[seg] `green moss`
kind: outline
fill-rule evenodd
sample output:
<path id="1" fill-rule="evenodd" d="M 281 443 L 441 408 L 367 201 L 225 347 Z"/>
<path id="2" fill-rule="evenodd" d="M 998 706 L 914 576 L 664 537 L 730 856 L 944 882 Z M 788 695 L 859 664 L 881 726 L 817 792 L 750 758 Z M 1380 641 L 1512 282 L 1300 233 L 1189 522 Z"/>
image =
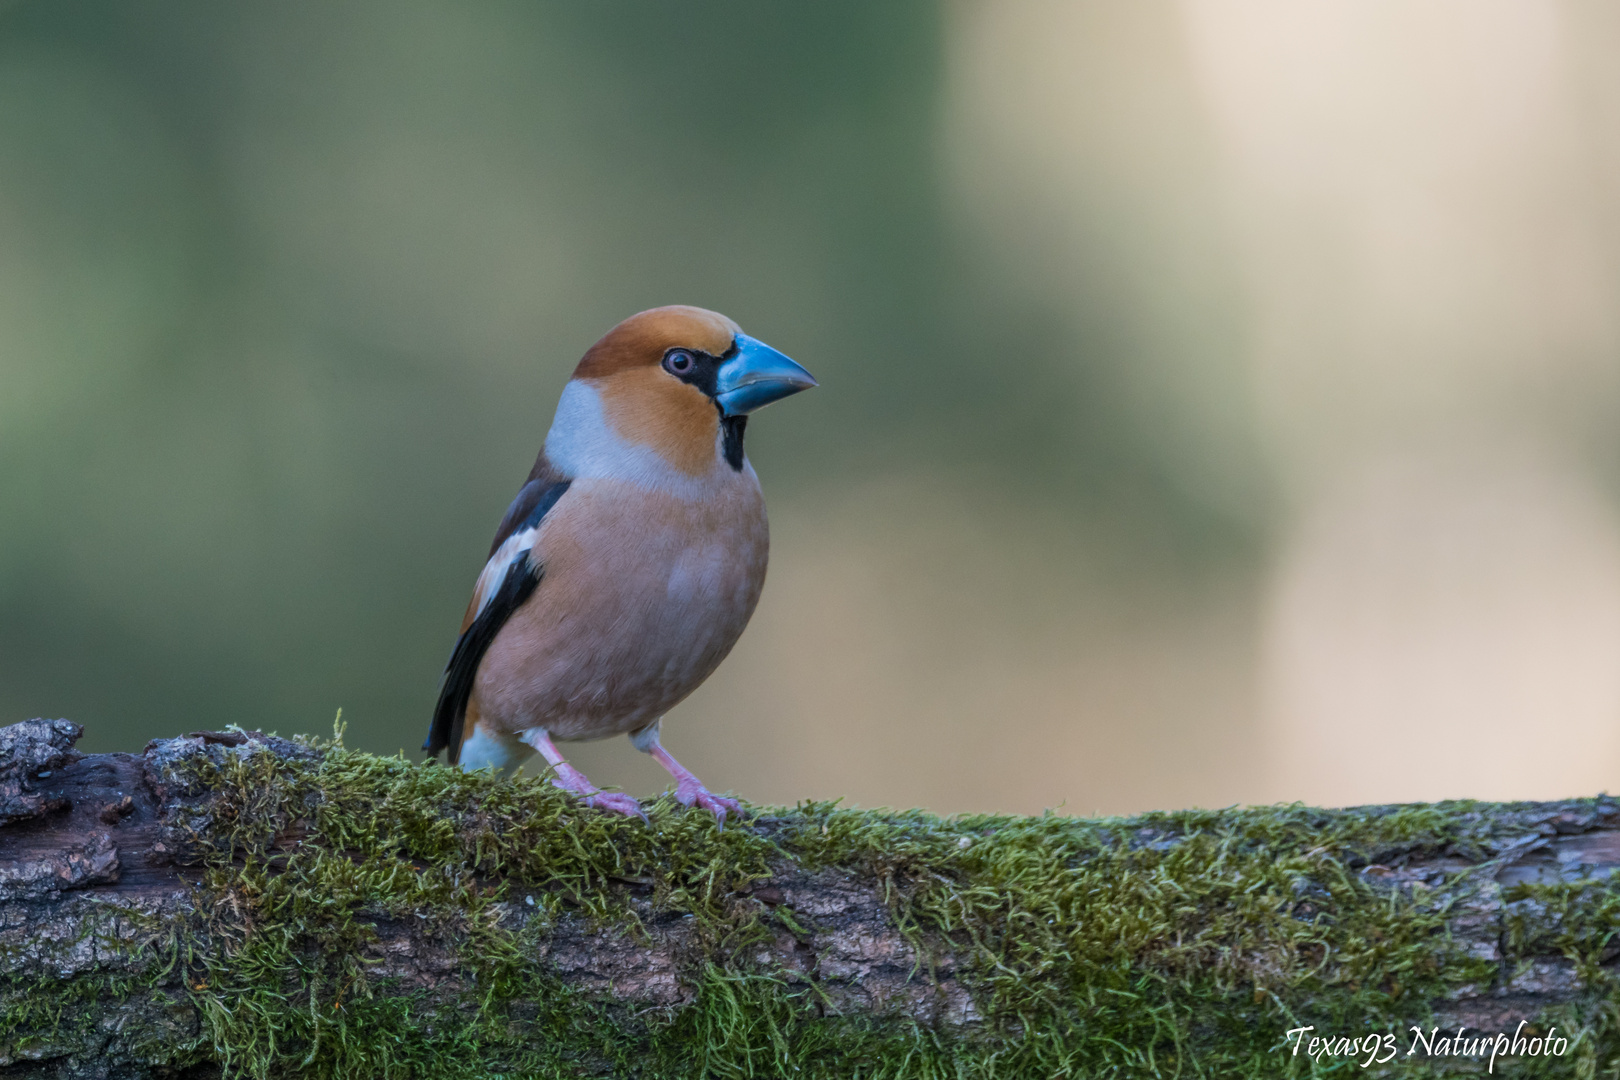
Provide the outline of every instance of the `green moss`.
<path id="1" fill-rule="evenodd" d="M 250 752 L 200 766 L 194 781 L 216 793 L 194 822 L 204 868 L 192 922 L 163 940 L 196 940 L 193 951 L 150 966 L 143 987 L 169 985 L 177 973 L 202 1025 L 174 1060 L 220 1059 L 228 1076 L 277 1077 L 799 1077 L 1312 1076 L 1312 1062 L 1287 1054 L 1282 1032 L 1308 1022 L 1340 1035 L 1396 1031 L 1430 1020 L 1430 1002 L 1496 975 L 1496 963 L 1472 958 L 1445 933 L 1458 888 L 1380 887 L 1362 869 L 1413 854 L 1485 850 L 1493 827 L 1484 808 L 1466 804 L 1327 812 L 1297 806 L 1088 820 L 861 811 L 817 802 L 724 828 L 665 799 L 649 808 L 649 823 L 586 811 L 541 779 L 504 779 L 352 752 L 338 745 L 303 763 Z M 914 947 L 921 981 L 948 965 L 983 1019 L 957 1026 L 834 1015 L 820 985 L 758 959 L 758 944 L 807 931 L 804 915 L 736 900 L 738 891 L 782 872 L 846 871 L 877 882 L 894 923 Z M 642 1012 L 562 984 L 538 960 L 547 931 L 564 916 L 633 926 L 647 913 L 689 915 L 696 945 L 681 979 L 695 993 L 688 1005 Z M 1592 1076 L 1617 1065 L 1617 1028 L 1603 961 L 1620 921 L 1620 903 L 1601 885 L 1513 893 L 1506 938 L 1514 949 L 1556 948 L 1580 965 L 1593 997 L 1557 1014 L 1582 1043 L 1556 1074 Z M 378 975 L 379 921 L 403 920 L 444 942 L 455 978 L 421 983 Z M 0 1041 L 71 1009 L 75 994 L 135 991 L 136 984 L 36 990 L 7 999 Z M 273 841 L 302 829 L 305 841 L 284 854 Z M 1402 1060 L 1400 1076 L 1424 1076 L 1429 1065 Z"/>
<path id="2" fill-rule="evenodd" d="M 1557 1025 L 1575 1040 L 1575 1064 L 1583 1077 L 1616 1075 L 1613 1047 L 1620 1041 L 1620 983 L 1611 964 L 1620 950 L 1620 897 L 1609 882 L 1587 880 L 1570 883 L 1517 885 L 1504 889 L 1503 952 L 1509 968 L 1517 974 L 1531 973 L 1532 957 L 1558 956 L 1573 965 L 1586 991 L 1583 1000 L 1550 1012 L 1542 1021 Z"/>

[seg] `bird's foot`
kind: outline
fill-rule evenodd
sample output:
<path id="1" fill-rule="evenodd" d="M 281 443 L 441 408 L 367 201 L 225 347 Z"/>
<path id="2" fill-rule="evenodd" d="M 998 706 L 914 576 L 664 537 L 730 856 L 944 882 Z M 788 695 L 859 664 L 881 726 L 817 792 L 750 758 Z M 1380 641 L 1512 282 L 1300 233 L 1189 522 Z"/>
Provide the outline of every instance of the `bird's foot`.
<path id="1" fill-rule="evenodd" d="M 581 800 L 585 805 L 598 809 L 627 816 L 639 817 L 646 822 L 648 817 L 636 799 L 624 793 L 612 792 L 599 792 L 595 795 L 586 797 Z"/>
<path id="2" fill-rule="evenodd" d="M 647 821 L 646 815 L 636 799 L 624 793 L 602 791 L 591 784 L 582 772 L 568 763 L 564 762 L 553 767 L 556 775 L 550 783 L 576 796 L 586 806 L 627 816 L 638 816 Z"/>
<path id="3" fill-rule="evenodd" d="M 740 816 L 742 812 L 742 805 L 738 800 L 713 794 L 702 785 L 694 780 L 683 780 L 678 783 L 675 793 L 675 800 L 685 806 L 695 806 L 712 813 L 722 827 L 728 812 Z"/>

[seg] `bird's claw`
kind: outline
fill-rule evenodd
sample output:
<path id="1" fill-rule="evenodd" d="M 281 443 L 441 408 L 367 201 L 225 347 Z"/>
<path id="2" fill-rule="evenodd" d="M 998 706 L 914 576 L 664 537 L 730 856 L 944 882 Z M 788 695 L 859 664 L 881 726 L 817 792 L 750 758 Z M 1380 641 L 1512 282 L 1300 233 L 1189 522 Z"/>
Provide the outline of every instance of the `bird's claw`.
<path id="1" fill-rule="evenodd" d="M 625 818 L 639 818 L 646 822 L 646 811 L 642 811 L 642 804 L 622 792 L 597 792 L 584 800 L 586 806 L 595 806 L 596 810 L 605 810 L 613 814 L 624 814 Z"/>
<path id="2" fill-rule="evenodd" d="M 584 775 L 566 764 L 557 769 L 558 776 L 551 781 L 553 785 L 576 796 L 583 805 L 608 812 L 641 817 L 644 822 L 648 819 L 638 801 L 629 795 L 617 792 L 605 792 L 598 789 L 585 780 Z"/>
<path id="3" fill-rule="evenodd" d="M 615 792 L 599 792 L 582 800 L 585 805 L 608 812 L 640 817 L 645 823 L 647 816 L 636 799 L 626 794 Z"/>
<path id="4" fill-rule="evenodd" d="M 713 814 L 722 828 L 728 812 L 740 816 L 742 812 L 742 805 L 738 800 L 713 794 L 700 784 L 682 782 L 678 784 L 675 794 L 676 801 L 687 807 L 695 806 Z"/>

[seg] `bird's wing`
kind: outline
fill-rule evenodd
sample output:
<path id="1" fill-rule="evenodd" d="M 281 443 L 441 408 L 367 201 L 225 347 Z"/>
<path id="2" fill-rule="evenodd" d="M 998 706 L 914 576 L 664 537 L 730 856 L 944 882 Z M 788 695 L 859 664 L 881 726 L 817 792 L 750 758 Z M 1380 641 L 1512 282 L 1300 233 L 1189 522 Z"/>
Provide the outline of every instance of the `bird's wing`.
<path id="1" fill-rule="evenodd" d="M 488 647 L 512 613 L 532 596 L 545 569 L 532 557 L 532 549 L 542 521 L 569 487 L 569 481 L 536 480 L 526 484 L 510 507 L 497 532 L 495 548 L 480 575 L 460 635 L 444 673 L 440 693 L 424 751 L 431 755 L 448 748 L 450 764 L 457 763 L 464 733 L 465 716 L 477 669 Z"/>
<path id="2" fill-rule="evenodd" d="M 491 559 L 513 533 L 522 528 L 536 508 L 559 483 L 560 479 L 540 479 L 530 478 L 520 490 L 504 515 L 496 531 L 489 553 Z"/>

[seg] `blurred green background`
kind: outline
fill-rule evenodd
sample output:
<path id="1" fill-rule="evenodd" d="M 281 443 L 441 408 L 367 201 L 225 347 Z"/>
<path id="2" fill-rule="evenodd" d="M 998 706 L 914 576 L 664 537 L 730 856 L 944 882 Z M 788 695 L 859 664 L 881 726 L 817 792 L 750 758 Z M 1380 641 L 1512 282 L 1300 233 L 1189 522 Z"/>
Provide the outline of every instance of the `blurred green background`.
<path id="1" fill-rule="evenodd" d="M 666 743 L 713 786 L 767 802 L 819 796 L 955 810 L 1106 811 L 1286 798 L 1312 801 L 1589 793 L 1620 768 L 1620 531 L 1615 525 L 1618 24 L 1601 4 L 1441 3 L 1420 18 L 1377 4 L 981 2 L 149 3 L 14 0 L 0 6 L 0 721 L 62 715 L 86 724 L 85 750 L 136 749 L 149 738 L 228 724 L 324 734 L 341 706 L 351 746 L 415 753 L 487 539 L 542 442 L 561 385 L 583 349 L 625 314 L 677 301 L 719 309 L 814 371 L 823 388 L 760 415 L 748 434 L 774 522 L 772 574 L 756 622 L 720 673 L 666 723 Z M 659 770 L 618 740 L 572 754 L 594 778 L 644 795 L 663 786 Z"/>

